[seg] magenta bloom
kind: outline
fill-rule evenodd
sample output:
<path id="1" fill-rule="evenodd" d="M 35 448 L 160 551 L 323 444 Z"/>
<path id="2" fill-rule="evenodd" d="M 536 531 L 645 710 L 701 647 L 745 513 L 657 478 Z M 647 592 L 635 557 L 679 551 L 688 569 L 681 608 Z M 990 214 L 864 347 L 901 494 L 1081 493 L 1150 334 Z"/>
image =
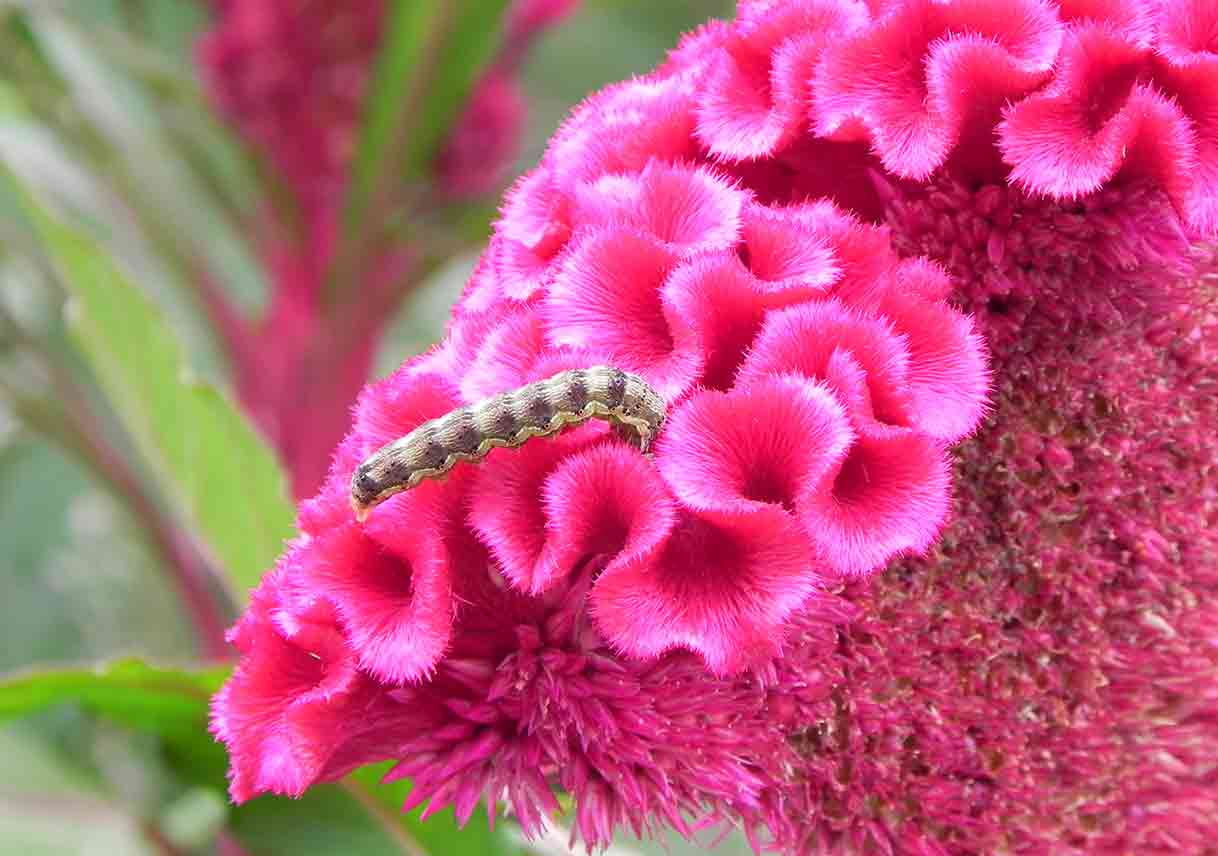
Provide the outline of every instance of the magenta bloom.
<path id="1" fill-rule="evenodd" d="M 301 532 L 233 637 L 244 653 L 241 669 L 216 704 L 216 730 L 233 749 L 235 798 L 267 790 L 290 794 L 374 756 L 401 758 L 421 798 L 454 801 L 465 815 L 479 796 L 505 796 L 531 832 L 551 805 L 553 776 L 581 801 L 581 834 L 602 843 L 620 822 L 646 828 L 719 800 L 724 818 L 758 805 L 764 780 L 736 737 L 725 731 L 719 759 L 689 755 L 707 739 L 706 717 L 726 714 L 712 699 L 743 694 L 749 716 L 765 717 L 764 673 L 784 648 L 811 634 L 823 643 L 852 610 L 833 593 L 846 580 L 867 578 L 897 556 L 928 550 L 947 516 L 950 486 L 946 449 L 974 429 L 983 412 L 989 378 L 982 346 L 968 318 L 945 304 L 950 281 L 931 263 L 897 260 L 881 232 L 825 204 L 765 205 L 708 161 L 696 164 L 694 77 L 678 73 L 627 83 L 589 101 L 561 131 L 541 167 L 518 185 L 442 345 L 365 391 L 321 494 L 301 508 Z M 670 419 L 650 459 L 596 425 L 509 451 L 389 500 L 359 526 L 347 508 L 349 476 L 360 459 L 431 417 L 569 367 L 608 363 L 643 375 L 669 401 Z M 299 674 L 286 664 L 302 650 L 327 662 L 314 689 L 265 687 L 263 675 Z M 346 718 L 347 704 L 369 705 L 403 726 L 384 728 L 379 751 Z M 316 616 L 342 644 L 329 654 L 304 633 Z M 664 698 L 674 679 L 705 688 L 675 704 Z M 781 731 L 769 727 L 758 751 L 784 753 Z M 655 722 L 637 720 L 641 702 L 656 706 Z M 278 636 L 275 645 L 261 643 L 253 628 Z"/>
<path id="2" fill-rule="evenodd" d="M 741 3 L 736 21 L 712 23 L 687 37 L 656 73 L 594 94 L 562 125 L 540 166 L 517 184 L 440 346 L 365 391 L 321 493 L 301 507 L 301 532 L 234 633 L 243 663 L 214 706 L 215 731 L 231 748 L 234 798 L 299 791 L 369 760 L 392 758 L 415 785 L 410 800 L 469 814 L 478 799 L 505 800 L 529 834 L 541 828 L 560 788 L 574 797 L 574 834 L 603 845 L 616 829 L 739 823 L 759 846 L 794 854 L 1201 853 L 1218 837 L 1218 644 L 1218 447 L 1208 426 L 1218 424 L 1218 319 L 1208 257 L 1194 248 L 1218 227 L 1211 214 L 1218 20 L 1204 3 L 783 0 Z M 505 451 L 387 501 L 359 527 L 345 506 L 349 474 L 374 449 L 451 408 L 574 367 L 604 363 L 642 374 L 669 402 L 670 416 L 650 459 L 596 425 Z M 302 650 L 326 661 L 327 669 L 293 672 Z M 269 676 L 303 675 L 290 693 Z M 992 379 L 979 333 L 990 339 Z"/>
<path id="3" fill-rule="evenodd" d="M 763 663 L 779 651 L 788 620 L 809 609 L 840 579 L 867 576 L 898 555 L 926 550 L 944 521 L 949 501 L 945 445 L 971 431 L 982 413 L 987 377 L 981 345 L 968 320 L 941 301 L 949 285 L 940 270 L 921 262 L 901 263 L 879 243 L 869 271 L 857 271 L 845 244 L 875 231 L 825 206 L 764 208 L 705 168 L 651 162 L 638 175 L 618 174 L 577 184 L 568 216 L 569 246 L 546 266 L 528 300 L 493 295 L 516 284 L 512 266 L 497 270 L 498 241 L 491 247 L 443 345 L 367 391 L 355 410 L 355 427 L 303 526 L 309 538 L 286 558 L 325 593 L 350 637 L 361 669 L 392 685 L 428 676 L 452 640 L 459 570 L 437 531 L 449 525 L 480 540 L 509 584 L 532 596 L 544 596 L 592 557 L 601 556 L 589 595 L 591 613 L 609 648 L 649 658 L 679 646 L 701 653 L 711 670 L 724 674 Z M 670 402 L 672 416 L 651 461 L 591 426 L 557 440 L 493 454 L 479 467 L 465 468 L 443 486 L 426 485 L 383 504 L 362 528 L 345 513 L 347 484 L 357 460 L 421 423 L 459 406 L 570 367 L 607 362 L 644 375 Z M 781 236 L 797 240 L 801 255 L 794 258 Z M 410 570 L 393 572 L 390 552 Z M 308 523 L 325 508 L 325 524 Z"/>

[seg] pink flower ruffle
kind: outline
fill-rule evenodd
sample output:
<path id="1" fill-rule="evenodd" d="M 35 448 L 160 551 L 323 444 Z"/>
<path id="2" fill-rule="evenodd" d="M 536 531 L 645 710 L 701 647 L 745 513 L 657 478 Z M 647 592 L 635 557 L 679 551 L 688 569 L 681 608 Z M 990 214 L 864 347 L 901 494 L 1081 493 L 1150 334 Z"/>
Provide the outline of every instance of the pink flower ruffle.
<path id="1" fill-rule="evenodd" d="M 1218 53 L 1212 40 L 1214 5 L 1203 0 L 1173 0 L 1154 4 L 1133 0 L 1059 4 L 1045 0 L 990 0 L 983 2 L 914 0 L 878 5 L 870 20 L 833 40 L 803 71 L 812 77 L 810 125 L 815 135 L 843 142 L 866 140 L 885 171 L 901 178 L 921 181 L 946 168 L 986 181 L 1009 180 L 1033 193 L 1071 201 L 1115 183 L 1147 182 L 1166 194 L 1189 227 L 1204 235 L 1218 230 L 1218 94 Z"/>
<path id="2" fill-rule="evenodd" d="M 607 701 L 581 706 L 553 669 L 595 673 L 606 698 L 617 675 L 700 674 L 726 694 L 756 689 L 786 645 L 809 645 L 854 613 L 836 592 L 933 543 L 945 520 L 952 487 L 946 452 L 982 420 L 989 384 L 986 351 L 969 318 L 946 303 L 950 285 L 940 267 L 894 254 L 885 231 L 822 201 L 786 202 L 744 186 L 731 159 L 777 152 L 804 133 L 811 80 L 803 64 L 869 20 L 863 3 L 746 3 L 738 25 L 703 29 L 659 73 L 611 87 L 586 101 L 560 129 L 540 165 L 509 192 L 493 237 L 453 314 L 443 343 L 364 391 L 320 493 L 300 506 L 301 535 L 257 597 L 248 619 L 276 639 L 242 649 L 247 672 L 270 650 L 296 645 L 289 623 L 263 620 L 262 598 L 284 579 L 328 614 L 345 666 L 373 695 L 368 709 L 395 721 L 436 732 L 433 747 L 401 768 L 424 784 L 417 793 L 467 814 L 485 786 L 510 799 L 523 820 L 549 805 L 549 777 L 557 771 L 578 800 L 583 835 L 600 842 L 669 787 L 682 796 L 663 810 L 671 823 L 698 800 L 700 775 L 728 814 L 757 804 L 761 793 L 725 742 L 706 770 L 673 763 L 689 780 L 661 787 L 640 770 L 615 771 L 610 753 L 597 754 L 592 735 L 626 733 L 626 713 Z M 599 422 L 457 466 L 447 478 L 394 496 L 357 524 L 346 498 L 353 469 L 366 454 L 449 410 L 567 369 L 608 363 L 641 375 L 665 398 L 670 416 L 651 455 L 643 455 Z M 239 674 L 215 703 L 216 732 L 233 747 L 235 798 L 266 790 L 291 794 L 366 752 L 366 733 L 317 732 L 326 761 L 278 778 L 243 747 L 291 731 L 278 714 L 289 695 Z M 536 741 L 514 741 L 470 723 L 545 719 L 518 695 L 538 677 L 585 733 L 554 734 L 540 721 Z M 741 86 L 760 79 L 771 89 L 743 118 L 723 117 Z M 506 688 L 487 675 L 514 657 L 532 663 Z M 385 732 L 380 757 L 403 757 L 403 734 Z M 643 758 L 664 753 L 635 734 L 628 745 Z M 268 712 L 260 732 L 244 726 L 246 708 Z M 686 721 L 660 701 L 655 723 Z M 529 634 L 564 640 L 561 658 Z M 461 703 L 472 685 L 483 687 L 481 701 Z"/>

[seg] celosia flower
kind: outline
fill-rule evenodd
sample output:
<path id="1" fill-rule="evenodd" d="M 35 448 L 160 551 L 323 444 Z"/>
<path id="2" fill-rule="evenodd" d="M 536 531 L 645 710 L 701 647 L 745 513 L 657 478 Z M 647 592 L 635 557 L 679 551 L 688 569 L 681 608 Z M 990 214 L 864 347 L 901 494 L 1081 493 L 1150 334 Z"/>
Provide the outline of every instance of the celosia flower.
<path id="1" fill-rule="evenodd" d="M 270 165 L 269 174 L 283 186 L 260 240 L 271 290 L 267 311 L 257 320 L 242 317 L 215 284 L 203 283 L 203 294 L 232 357 L 240 400 L 279 451 L 290 472 L 297 496 L 312 494 L 324 476 L 332 448 L 349 426 L 349 407 L 366 378 L 382 330 L 410 288 L 411 247 L 381 250 L 361 263 L 357 299 L 340 308 L 326 304 L 322 290 L 338 255 L 338 226 L 363 111 L 363 99 L 380 45 L 385 15 L 383 0 L 213 0 L 213 27 L 200 38 L 197 54 L 209 96 L 220 112 Z M 437 193 L 455 198 L 494 190 L 515 156 L 522 130 L 525 104 L 514 78 L 525 53 L 539 32 L 561 19 L 574 5 L 573 0 L 519 0 L 510 7 L 501 50 L 476 86 L 435 165 Z"/>
<path id="2" fill-rule="evenodd" d="M 437 163 L 438 180 L 441 192 L 454 197 L 477 196 L 497 189 L 516 155 L 523 132 L 526 104 L 516 77 L 525 55 L 539 34 L 558 23 L 576 7 L 578 0 L 517 0 L 509 5 L 503 42 L 498 55 L 477 84 Z"/>
<path id="3" fill-rule="evenodd" d="M 236 632 L 243 668 L 213 709 L 234 761 L 234 794 L 296 792 L 372 758 L 400 758 L 412 803 L 453 804 L 465 818 L 479 797 L 506 800 L 530 834 L 555 810 L 553 787 L 574 797 L 573 832 L 595 846 L 618 829 L 736 822 L 760 845 L 791 853 L 1202 852 L 1218 837 L 1218 420 L 1215 294 L 1190 243 L 1211 234 L 1215 19 L 1205 3 L 1061 3 L 1046 0 L 742 2 L 737 21 L 710 24 L 687 38 L 657 73 L 590 97 L 562 128 L 537 169 L 506 200 L 501 223 L 455 312 L 444 343 L 368 391 L 317 499 L 301 507 L 301 534 Z M 644 375 L 670 402 L 671 416 L 651 461 L 594 426 L 463 468 L 381 505 L 358 530 L 344 504 L 349 474 L 365 454 L 450 406 L 541 378 L 565 367 L 611 362 Z M 308 643 L 296 630 L 327 606 L 345 655 L 374 686 L 367 729 L 327 719 L 328 682 L 296 693 L 323 726 L 296 728 L 278 688 L 244 676 Z M 948 510 L 949 445 L 967 437 L 982 416 L 986 371 L 974 321 L 993 341 L 994 419 L 956 453 L 956 512 L 940 547 L 932 546 Z M 297 741 L 308 766 L 280 771 L 253 748 L 269 734 Z M 379 548 L 331 565 L 326 543 L 347 537 Z M 300 567 L 322 563 L 346 582 L 319 585 Z M 272 627 L 275 643 L 249 644 L 244 622 Z M 439 549 L 447 593 L 427 562 Z M 394 670 L 365 657 L 391 655 L 402 633 Z"/>
<path id="4" fill-rule="evenodd" d="M 825 640 L 851 610 L 830 591 L 844 578 L 865 578 L 896 556 L 928 549 L 945 518 L 950 487 L 945 449 L 976 427 L 988 384 L 982 346 L 968 320 L 942 302 L 950 284 L 933 264 L 898 262 L 879 232 L 825 205 L 765 206 L 710 164 L 693 165 L 693 80 L 655 78 L 619 87 L 585 105 L 561 132 L 542 166 L 516 189 L 444 343 L 363 394 L 323 492 L 301 511 L 302 534 L 265 588 L 274 606 L 255 605 L 246 621 L 279 632 L 278 646 L 246 645 L 247 664 L 216 707 L 217 730 L 244 766 L 234 796 L 262 789 L 288 792 L 367 758 L 365 738 L 319 714 L 308 720 L 332 725 L 329 741 L 281 724 L 282 695 L 262 695 L 260 658 L 291 655 L 297 609 L 325 604 L 360 681 L 381 687 L 375 706 L 418 721 L 386 732 L 383 757 L 400 757 L 423 797 L 454 801 L 466 816 L 479 794 L 504 794 L 532 833 L 553 803 L 548 779 L 555 776 L 578 799 L 581 834 L 601 843 L 624 821 L 643 829 L 715 803 L 726 818 L 758 806 L 765 779 L 747 745 L 786 758 L 781 729 L 732 736 L 730 708 L 706 708 L 717 697 L 760 719 L 772 660 L 792 638 Z M 596 426 L 508 451 L 385 502 L 362 526 L 350 518 L 346 498 L 351 471 L 362 456 L 455 406 L 577 366 L 602 362 L 640 373 L 669 401 L 671 417 L 651 460 Z M 247 719 L 288 730 L 314 767 L 282 771 L 243 741 L 266 742 L 266 731 L 239 726 Z M 707 723 L 724 716 L 719 748 L 688 758 L 688 748 L 711 739 Z M 322 689 L 296 694 L 301 707 L 331 706 L 333 694 Z M 664 698 L 674 681 L 690 685 L 699 702 Z M 645 148 L 630 124 L 656 133 L 656 148 Z M 261 711 L 232 724 L 229 709 Z"/>

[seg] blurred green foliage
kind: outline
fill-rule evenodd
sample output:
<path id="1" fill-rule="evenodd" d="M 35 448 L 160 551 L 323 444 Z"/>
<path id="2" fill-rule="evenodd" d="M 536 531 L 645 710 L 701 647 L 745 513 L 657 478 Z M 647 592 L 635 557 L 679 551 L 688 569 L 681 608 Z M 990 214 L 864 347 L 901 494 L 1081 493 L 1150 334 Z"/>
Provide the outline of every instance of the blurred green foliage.
<path id="1" fill-rule="evenodd" d="M 503 820 L 491 834 L 480 816 L 461 834 L 442 813 L 425 825 L 396 813 L 407 785 L 376 786 L 380 770 L 363 770 L 345 784 L 318 788 L 299 801 L 264 798 L 234 810 L 223 795 L 218 749 L 205 732 L 206 698 L 219 673 L 197 671 L 196 645 L 145 519 L 131 511 L 120 486 L 81 463 L 80 448 L 96 441 L 137 462 L 134 485 L 151 504 L 195 522 L 208 557 L 227 567 L 237 590 L 250 585 L 276 552 L 291 519 L 265 452 L 221 396 L 195 386 L 194 376 L 226 386 L 227 368 L 190 283 L 201 264 L 222 276 L 224 288 L 245 308 L 263 304 L 267 287 L 246 225 L 257 204 L 259 166 L 206 107 L 192 63 L 192 42 L 206 21 L 206 8 L 193 0 L 0 0 L 0 170 L 23 191 L 0 193 L 0 610 L 0 672 L 20 674 L 0 684 L 0 769 L 20 772 L 0 782 L 0 853 L 223 854 L 236 841 L 250 854 L 480 854 L 524 852 Z M 654 67 L 681 32 L 731 8 L 727 0 L 586 0 L 575 16 L 540 40 L 524 71 L 530 127 L 518 168 L 532 166 L 567 109 L 600 86 Z M 386 338 L 376 370 L 384 372 L 436 340 L 494 212 L 486 203 L 439 214 L 466 249 L 439 259 Z M 475 63 L 452 62 L 423 108 L 426 146 L 457 110 L 451 93 L 460 92 L 490 43 L 475 32 L 462 52 Z M 184 665 L 186 672 L 128 661 L 107 670 L 71 666 L 126 656 Z M 34 224 L 20 214 L 26 192 L 38 199 Z M 472 8 L 491 17 L 504 3 L 482 0 Z M 383 110 L 392 102 L 392 74 L 378 96 Z M 69 297 L 78 301 L 76 323 L 64 323 Z M 97 436 L 82 435 L 81 413 L 90 416 Z M 57 400 L 48 389 L 72 389 Z"/>
<path id="2" fill-rule="evenodd" d="M 176 339 L 160 315 L 95 241 L 31 207 L 40 238 L 71 300 L 66 306 L 74 338 L 101 376 L 102 384 L 120 411 L 124 424 L 149 459 L 164 469 L 162 482 L 175 491 L 204 539 L 217 556 L 232 591 L 241 599 L 273 562 L 292 531 L 293 510 L 287 498 L 284 480 L 273 455 L 246 421 L 218 389 L 193 379 Z"/>

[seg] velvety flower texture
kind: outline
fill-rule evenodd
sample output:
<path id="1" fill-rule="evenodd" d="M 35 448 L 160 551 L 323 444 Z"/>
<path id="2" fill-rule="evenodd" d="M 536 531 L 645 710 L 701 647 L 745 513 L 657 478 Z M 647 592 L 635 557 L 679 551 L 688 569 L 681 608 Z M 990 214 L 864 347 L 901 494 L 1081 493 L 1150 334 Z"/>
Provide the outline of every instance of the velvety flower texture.
<path id="1" fill-rule="evenodd" d="M 862 611 L 818 674 L 835 673 L 833 692 L 801 721 L 808 724 L 801 784 L 784 788 L 787 849 L 876 853 L 1210 853 L 1218 836 L 1218 653 L 1212 629 L 1218 616 L 1217 445 L 1215 438 L 1218 330 L 1210 253 L 1195 247 L 1214 238 L 1218 148 L 1218 7 L 1209 2 L 1101 2 L 872 2 L 866 11 L 844 4 L 743 4 L 737 23 L 695 34 L 670 62 L 684 68 L 705 61 L 711 84 L 730 94 L 751 74 L 768 76 L 751 113 L 733 107 L 739 95 L 702 102 L 698 133 L 729 169 L 761 198 L 784 203 L 825 194 L 865 219 L 886 223 L 898 254 L 931 256 L 953 274 L 952 303 L 972 313 L 990 345 L 995 376 L 994 417 L 956 456 L 957 512 L 938 549 L 846 594 Z M 798 29 L 768 29 L 781 16 L 820 15 L 835 35 L 822 50 L 806 48 Z M 799 86 L 811 111 L 799 116 L 779 94 Z"/>
<path id="2" fill-rule="evenodd" d="M 656 73 L 594 94 L 559 131 L 539 168 L 518 183 L 441 346 L 366 391 L 322 493 L 301 507 L 301 533 L 234 632 L 243 663 L 214 706 L 215 728 L 233 752 L 233 796 L 295 792 L 367 761 L 394 757 L 414 785 L 410 803 L 453 804 L 465 818 L 480 797 L 505 800 L 531 833 L 556 809 L 553 788 L 573 794 L 573 833 L 595 846 L 617 829 L 732 821 L 775 851 L 800 854 L 1209 853 L 1218 837 L 1218 536 L 1218 362 L 1218 302 L 1202 240 L 1212 238 L 1218 16 L 1206 2 L 1130 2 L 745 0 L 733 22 L 713 22 L 687 37 Z M 357 528 L 345 505 L 346 480 L 359 459 L 383 442 L 460 403 L 594 360 L 642 372 L 672 404 L 653 462 L 594 427 L 506 452 L 391 500 Z M 933 538 L 948 509 L 945 444 L 968 436 L 982 416 L 986 377 L 977 329 L 992 343 L 993 415 L 955 454 L 955 512 L 938 547 Z"/>
<path id="3" fill-rule="evenodd" d="M 213 26 L 199 39 L 197 57 L 208 95 L 218 110 L 266 162 L 266 175 L 279 187 L 260 216 L 257 234 L 271 291 L 266 311 L 255 320 L 242 315 L 216 283 L 201 282 L 205 302 L 228 349 L 241 402 L 275 446 L 291 474 L 295 493 L 303 498 L 316 490 L 325 474 L 331 450 L 349 427 L 349 408 L 366 379 L 381 333 L 415 280 L 412 269 L 419 252 L 411 247 L 360 249 L 352 300 L 340 305 L 323 291 L 341 253 L 339 225 L 367 87 L 373 73 L 385 21 L 385 3 L 374 0 L 212 0 Z M 509 7 L 501 50 L 478 82 L 435 164 L 434 197 L 452 200 L 496 190 L 516 154 L 523 128 L 525 103 L 514 76 L 535 36 L 570 12 L 575 0 L 518 0 Z M 374 221 L 366 228 L 375 233 L 384 225 Z"/>

